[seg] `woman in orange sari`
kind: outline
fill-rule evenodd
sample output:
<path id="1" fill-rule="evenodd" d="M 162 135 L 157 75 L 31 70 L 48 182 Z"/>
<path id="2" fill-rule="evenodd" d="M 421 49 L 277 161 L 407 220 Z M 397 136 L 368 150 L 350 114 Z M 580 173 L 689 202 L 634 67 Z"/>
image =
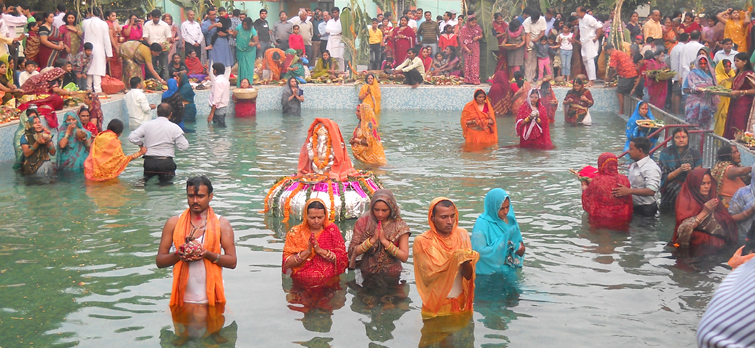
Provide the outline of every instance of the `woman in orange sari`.
<path id="1" fill-rule="evenodd" d="M 381 93 L 379 85 L 377 80 L 374 75 L 370 73 L 366 76 L 365 81 L 366 83 L 362 85 L 359 94 L 359 98 L 361 102 L 370 106 L 371 106 L 375 114 L 379 114 L 381 110 Z"/>
<path id="2" fill-rule="evenodd" d="M 378 133 L 378 124 L 374 112 L 369 104 L 363 103 L 358 106 L 356 114 L 360 121 L 353 133 L 353 137 L 350 140 L 353 155 L 358 160 L 368 164 L 372 164 L 380 166 L 386 165 L 387 163 L 380 137 Z"/>
<path id="3" fill-rule="evenodd" d="M 462 112 L 461 123 L 464 137 L 466 141 L 466 145 L 475 145 L 486 146 L 493 145 L 498 143 L 498 135 L 494 109 L 491 105 L 485 92 L 481 89 L 477 89 L 474 94 L 474 100 L 466 104 Z"/>
<path id="4" fill-rule="evenodd" d="M 276 48 L 270 48 L 265 51 L 262 69 L 265 70 L 270 70 L 271 73 L 269 78 L 265 81 L 279 81 L 281 76 L 281 67 L 286 56 L 284 51 L 280 49 Z"/>
<path id="5" fill-rule="evenodd" d="M 141 156 L 148 150 L 143 147 L 137 152 L 127 157 L 123 152 L 119 138 L 124 128 L 122 121 L 115 119 L 109 123 L 106 131 L 101 133 L 95 137 L 91 145 L 90 152 L 84 163 L 84 169 L 86 180 L 103 181 L 116 178 L 125 169 L 129 162 Z"/>
<path id="6" fill-rule="evenodd" d="M 306 201 L 303 217 L 303 222 L 299 225 L 294 226 L 286 235 L 282 261 L 282 272 L 288 274 L 296 281 L 308 285 L 321 285 L 345 272 L 348 263 L 344 240 L 338 227 L 328 219 L 328 212 L 323 201 L 317 198 Z"/>

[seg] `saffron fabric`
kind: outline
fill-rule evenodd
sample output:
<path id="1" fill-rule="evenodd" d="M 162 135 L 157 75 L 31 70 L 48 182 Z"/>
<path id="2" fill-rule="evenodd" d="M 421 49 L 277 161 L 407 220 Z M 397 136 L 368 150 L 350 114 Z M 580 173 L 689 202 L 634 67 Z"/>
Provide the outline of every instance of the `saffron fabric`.
<path id="1" fill-rule="evenodd" d="M 313 173 L 312 165 L 313 163 L 308 154 L 307 145 L 311 141 L 315 128 L 318 124 L 322 124 L 327 129 L 331 144 L 331 149 L 333 157 L 333 161 L 329 174 L 332 179 L 343 181 L 347 180 L 349 175 L 355 175 L 356 173 L 346 149 L 344 140 L 339 127 L 334 121 L 326 118 L 316 118 L 312 123 L 307 133 L 307 138 L 301 148 L 298 163 L 298 172 L 300 175 Z"/>
<path id="2" fill-rule="evenodd" d="M 213 307 L 217 304 L 225 304 L 226 300 L 221 266 L 204 258 L 198 262 L 204 263 L 206 275 L 206 293 L 209 306 Z M 189 264 L 183 261 L 180 261 L 173 266 L 173 279 L 170 303 L 170 307 L 180 306 L 184 306 L 184 297 L 189 276 Z M 221 235 L 219 218 L 214 213 L 213 209 L 208 207 L 206 219 L 207 221 L 202 244 L 204 249 L 214 253 L 221 254 L 221 249 L 220 239 Z M 174 246 L 178 247 L 186 243 L 186 238 L 189 236 L 192 229 L 190 209 L 186 209 L 179 217 L 173 232 L 173 242 Z"/>
<path id="3" fill-rule="evenodd" d="M 333 252 L 336 258 L 334 262 L 329 261 L 316 253 L 313 246 L 311 252 L 304 263 L 290 269 L 282 268 L 283 272 L 290 275 L 293 279 L 303 284 L 310 285 L 320 284 L 345 272 L 348 263 L 344 240 L 338 227 L 327 219 L 328 212 L 326 207 L 323 229 L 314 235 L 320 248 Z M 307 222 L 308 212 L 307 206 L 314 202 L 320 202 L 323 206 L 328 207 L 320 198 L 314 198 L 306 201 L 302 224 L 296 225 L 287 233 L 282 258 L 283 265 L 288 258 L 308 248 L 311 235 L 311 231 Z"/>
<path id="4" fill-rule="evenodd" d="M 582 194 L 582 207 L 587 213 L 592 224 L 600 226 L 619 226 L 627 224 L 632 218 L 633 210 L 633 203 L 631 195 L 616 198 L 611 191 L 620 184 L 626 187 L 631 187 L 629 180 L 625 175 L 619 174 L 618 169 L 618 158 L 612 153 L 602 153 L 598 159 L 598 173 L 592 179 Z"/>
<path id="5" fill-rule="evenodd" d="M 609 67 L 616 69 L 617 72 L 620 77 L 629 78 L 638 76 L 637 68 L 633 62 L 632 58 L 628 54 L 617 49 L 615 49 L 611 55 L 610 60 Z"/>
<path id="6" fill-rule="evenodd" d="M 272 81 L 277 81 L 281 79 L 281 68 L 282 60 L 286 58 L 286 53 L 282 50 L 278 48 L 268 48 L 264 53 L 263 66 L 263 70 L 271 70 L 271 77 Z M 278 53 L 280 55 L 280 59 L 276 61 L 273 57 L 274 53 Z"/>
<path id="7" fill-rule="evenodd" d="M 726 175 L 726 173 L 730 167 L 736 167 L 741 166 L 730 161 L 718 161 L 711 170 L 711 174 L 717 183 L 717 192 L 724 204 L 728 204 L 730 199 L 736 192 L 739 189 L 746 186 L 742 179 L 740 177 L 736 177 L 733 179 L 729 179 Z"/>
<path id="8" fill-rule="evenodd" d="M 731 97 L 719 96 L 719 101 L 714 118 L 714 132 L 716 135 L 723 136 L 725 131 L 726 122 L 729 108 L 731 101 Z M 736 76 L 736 71 L 732 68 L 727 74 L 722 60 L 716 66 L 715 70 L 716 76 L 716 80 L 722 87 L 731 89 L 732 87 L 733 81 L 728 79 Z"/>
<path id="9" fill-rule="evenodd" d="M 479 253 L 473 250 L 468 233 L 465 229 L 458 227 L 458 210 L 456 210 L 456 218 L 452 232 L 448 237 L 441 236 L 437 231 L 432 219 L 432 213 L 435 206 L 443 200 L 450 200 L 444 197 L 438 197 L 431 202 L 428 213 L 429 230 L 415 238 L 413 245 L 413 257 L 417 291 L 422 299 L 422 318 L 426 319 L 473 311 L 474 293 L 474 269 L 480 257 Z M 467 261 L 471 263 L 473 270 L 471 280 L 461 277 L 462 291 L 460 295 L 454 298 L 448 298 L 455 281 L 457 273 L 461 272 L 461 265 Z"/>
<path id="10" fill-rule="evenodd" d="M 472 230 L 471 243 L 473 249 L 479 253 L 480 258 L 476 266 L 476 274 L 510 273 L 518 268 L 522 268 L 524 256 L 520 256 L 516 254 L 523 240 L 520 229 L 509 194 L 501 188 L 494 188 L 487 193 L 484 200 L 484 212 L 479 215 Z M 506 222 L 498 216 L 499 209 L 507 199 L 510 205 Z"/>
<path id="11" fill-rule="evenodd" d="M 368 84 L 366 83 L 361 86 L 359 94 L 360 96 L 365 95 L 368 91 L 370 92 L 369 96 L 365 97 L 361 102 L 372 107 L 375 114 L 380 114 L 381 108 L 381 93 L 379 85 L 377 78 L 374 78 L 372 84 Z M 318 64 L 320 61 L 318 59 Z"/>
<path id="12" fill-rule="evenodd" d="M 356 159 L 365 163 L 382 166 L 387 164 L 383 146 L 378 131 L 378 123 L 372 107 L 365 103 L 360 105 L 360 112 L 361 118 L 353 133 L 353 137 L 359 140 L 364 139 L 368 144 L 355 143 L 351 145 L 353 154 Z"/>
<path id="13" fill-rule="evenodd" d="M 461 125 L 466 144 L 469 145 L 493 145 L 498 143 L 498 139 L 497 124 L 495 118 L 495 112 L 487 96 L 482 110 L 480 110 L 476 100 L 472 100 L 464 106 L 461 117 Z M 476 122 L 471 126 L 466 123 L 471 120 Z M 482 89 L 477 89 L 475 94 Z"/>
<path id="14" fill-rule="evenodd" d="M 528 104 L 523 104 L 518 113 L 516 124 L 516 132 L 520 139 L 520 147 L 526 148 L 547 149 L 553 148 L 550 135 L 549 126 L 550 121 L 547 116 L 547 111 L 540 99 L 539 89 L 532 89 L 527 94 L 528 100 Z M 528 96 L 535 92 L 538 96 L 538 104 L 534 106 Z M 528 116 L 530 121 L 524 121 Z"/>
<path id="15" fill-rule="evenodd" d="M 725 25 L 724 34 L 724 38 L 732 39 L 733 44 L 737 45 L 739 52 L 748 52 L 748 47 L 746 33 L 747 28 L 746 27 L 743 19 L 745 15 L 750 15 L 743 11 L 740 11 L 740 19 L 736 21 L 730 18 L 726 21 Z"/>
<path id="16" fill-rule="evenodd" d="M 113 179 L 117 177 L 123 172 L 130 161 L 136 158 L 135 156 L 126 156 L 122 150 L 122 146 L 117 134 L 109 130 L 106 130 L 98 135 L 93 139 L 89 154 L 84 163 L 84 172 L 87 180 L 102 181 Z"/>

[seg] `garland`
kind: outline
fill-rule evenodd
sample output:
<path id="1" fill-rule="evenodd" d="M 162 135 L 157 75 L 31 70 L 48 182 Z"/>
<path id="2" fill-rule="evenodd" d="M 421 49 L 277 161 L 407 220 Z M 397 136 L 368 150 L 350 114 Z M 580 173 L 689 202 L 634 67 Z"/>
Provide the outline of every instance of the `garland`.
<path id="1" fill-rule="evenodd" d="M 269 212 L 270 208 L 269 205 L 269 201 L 270 197 L 275 190 L 279 187 L 284 184 L 288 181 L 293 180 L 293 177 L 288 176 L 280 179 L 274 184 L 268 192 L 264 200 L 264 210 L 260 213 L 265 213 Z"/>
<path id="2" fill-rule="evenodd" d="M 317 151 L 317 144 L 318 132 L 323 126 L 322 124 L 318 124 L 315 128 L 311 139 L 313 154 L 313 162 L 318 168 L 322 170 L 328 165 L 332 149 L 332 143 L 330 134 L 328 134 L 328 138 L 326 151 L 325 156 L 325 163 L 321 162 L 320 158 L 316 151 Z"/>
<path id="3" fill-rule="evenodd" d="M 366 188 L 365 192 L 369 194 L 371 196 L 374 194 L 375 190 L 369 185 L 367 183 L 365 179 L 366 178 L 360 177 L 358 180 L 364 191 L 365 187 Z"/>
<path id="4" fill-rule="evenodd" d="M 342 184 L 344 183 L 339 181 L 340 186 L 339 186 L 341 194 L 340 196 L 342 205 L 341 204 L 341 209 L 339 215 L 339 220 L 343 221 L 346 220 L 346 188 L 344 184 Z"/>
<path id="5" fill-rule="evenodd" d="M 291 185 L 285 185 L 287 186 L 282 186 L 280 190 L 278 190 L 278 194 L 277 192 L 273 198 L 272 197 L 273 204 L 271 208 L 273 213 L 273 216 L 282 216 L 277 214 L 280 209 L 280 199 L 282 195 L 287 189 Z"/>
<path id="6" fill-rule="evenodd" d="M 287 223 L 290 217 L 290 202 L 292 198 L 297 195 L 304 185 L 297 182 L 298 183 L 294 183 L 298 186 L 289 194 L 290 195 L 286 198 L 283 209 L 284 214 L 284 218 L 281 223 Z"/>
<path id="7" fill-rule="evenodd" d="M 311 195 L 313 190 L 316 185 L 314 184 L 310 184 L 312 185 L 308 185 L 308 188 L 306 194 L 306 201 L 309 201 L 311 199 Z"/>
<path id="8" fill-rule="evenodd" d="M 329 178 L 326 183 L 327 183 L 328 187 L 328 193 L 330 201 L 330 208 L 329 219 L 331 222 L 335 221 L 335 211 L 334 194 L 333 189 L 332 182 Z"/>

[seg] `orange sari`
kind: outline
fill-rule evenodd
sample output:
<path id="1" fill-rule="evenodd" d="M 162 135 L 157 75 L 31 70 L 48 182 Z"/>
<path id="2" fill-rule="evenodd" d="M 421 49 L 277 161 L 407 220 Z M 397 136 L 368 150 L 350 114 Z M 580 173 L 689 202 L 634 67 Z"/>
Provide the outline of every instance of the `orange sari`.
<path id="1" fill-rule="evenodd" d="M 433 209 L 440 201 L 449 199 L 440 196 L 432 201 L 429 208 L 428 219 L 430 230 L 416 237 L 413 244 L 413 256 L 417 290 L 422 298 L 422 315 L 423 319 L 473 311 L 475 273 L 469 280 L 462 277 L 462 293 L 454 298 L 447 298 L 454 284 L 456 274 L 461 271 L 460 266 L 467 261 L 471 261 L 473 269 L 479 259 L 479 253 L 473 250 L 468 232 L 464 229 L 458 227 L 458 209 L 456 213 L 456 221 L 454 225 L 454 232 L 447 238 L 442 237 L 436 230 L 431 218 Z"/>
<path id="2" fill-rule="evenodd" d="M 474 100 L 466 104 L 462 112 L 461 121 L 461 125 L 464 137 L 467 145 L 492 145 L 498 143 L 498 136 L 494 110 L 487 96 L 485 105 L 482 111 L 478 108 L 476 101 Z M 483 130 L 477 130 L 473 129 L 466 123 L 471 120 L 475 121 L 475 125 Z M 489 124 L 490 119 L 493 123 Z"/>
<path id="3" fill-rule="evenodd" d="M 352 144 L 352 153 L 356 159 L 368 164 L 382 165 L 386 165 L 387 161 L 378 131 L 378 125 L 375 114 L 371 106 L 366 103 L 360 105 L 361 120 L 358 125 L 354 130 L 353 137 L 357 139 L 365 139 L 368 145 L 363 145 L 360 143 Z"/>
<path id="4" fill-rule="evenodd" d="M 271 70 L 271 78 L 274 82 L 280 80 L 281 70 L 281 66 L 279 62 L 273 59 L 273 54 L 276 52 L 280 54 L 281 60 L 285 58 L 285 53 L 283 50 L 276 48 L 270 48 L 265 51 L 263 63 L 263 70 Z"/>
<path id="5" fill-rule="evenodd" d="M 320 123 L 327 129 L 331 142 L 331 150 L 333 154 L 333 163 L 330 169 L 329 176 L 335 180 L 346 181 L 348 176 L 356 174 L 346 149 L 345 145 L 346 143 L 343 138 L 338 125 L 332 120 L 325 118 L 316 118 L 312 123 L 307 133 L 307 137 L 300 151 L 298 169 L 298 175 L 313 173 L 312 166 L 312 162 L 309 158 L 307 145 L 312 139 L 315 127 Z"/>
<path id="6" fill-rule="evenodd" d="M 132 156 L 126 156 L 123 152 L 120 141 L 115 133 L 111 131 L 106 131 L 96 136 L 92 143 L 89 155 L 85 161 L 84 166 L 85 176 L 87 180 L 102 181 L 113 179 L 119 176 L 131 160 L 136 158 Z"/>
<path id="7" fill-rule="evenodd" d="M 371 106 L 375 114 L 379 114 L 381 110 L 381 93 L 379 85 L 376 77 L 371 85 L 365 83 L 362 86 L 359 93 L 360 96 L 366 94 L 369 89 L 370 95 L 366 97 L 361 102 Z"/>
<path id="8" fill-rule="evenodd" d="M 206 293 L 209 306 L 213 306 L 226 303 L 226 298 L 224 292 L 224 286 L 222 276 L 222 269 L 220 265 L 213 263 L 207 259 L 195 262 L 204 262 L 206 273 Z M 187 262 L 180 261 L 173 266 L 173 280 L 170 304 L 171 307 L 184 305 L 184 297 L 189 275 L 189 266 Z M 211 207 L 207 211 L 207 222 L 203 244 L 203 248 L 214 253 L 221 253 L 220 235 L 221 236 L 219 219 L 214 213 Z M 173 244 L 177 247 L 186 243 L 186 237 L 189 236 L 191 230 L 190 211 L 188 208 L 179 217 L 173 232 Z"/>

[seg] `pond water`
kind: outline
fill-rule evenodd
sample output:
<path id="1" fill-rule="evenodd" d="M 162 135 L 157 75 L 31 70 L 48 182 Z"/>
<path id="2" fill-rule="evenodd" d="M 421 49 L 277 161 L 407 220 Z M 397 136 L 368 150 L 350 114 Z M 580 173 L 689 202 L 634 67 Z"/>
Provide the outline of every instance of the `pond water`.
<path id="1" fill-rule="evenodd" d="M 482 209 L 486 191 L 500 186 L 510 192 L 527 248 L 524 267 L 516 282 L 479 277 L 474 315 L 465 329 L 442 343 L 446 346 L 504 347 L 581 346 L 694 346 L 695 328 L 718 283 L 730 272 L 725 264 L 729 252 L 703 260 L 678 262 L 666 245 L 672 234 L 673 217 L 634 220 L 629 231 L 591 230 L 582 211 L 579 184 L 566 170 L 595 163 L 600 152 L 621 152 L 625 122 L 611 114 L 595 114 L 593 127 L 564 127 L 562 116 L 551 130 L 555 151 L 519 150 L 512 117 L 499 119 L 500 148 L 479 153 L 463 153 L 458 112 L 384 112 L 381 129 L 389 166 L 375 170 L 384 184 L 394 192 L 414 236 L 427 230 L 427 206 L 432 198 L 443 195 L 457 202 L 462 227 L 470 229 Z M 0 231 L 0 346 L 171 347 L 176 337 L 168 305 L 172 278 L 171 269 L 156 269 L 154 258 L 165 219 L 186 209 L 185 185 L 135 187 L 142 171 L 140 160 L 131 164 L 116 183 L 86 183 L 82 175 L 61 176 L 48 185 L 30 185 L 12 171 L 10 163 L 0 163 L 0 205 L 3 215 Z M 289 293 L 292 282 L 281 275 L 281 253 L 286 226 L 259 213 L 267 190 L 277 178 L 295 171 L 299 151 L 313 117 L 329 117 L 338 122 L 347 140 L 357 122 L 351 110 L 306 112 L 303 118 L 282 118 L 278 112 L 261 113 L 256 119 L 230 119 L 228 129 L 208 129 L 205 124 L 196 125 L 198 132 L 188 135 L 191 150 L 177 155 L 179 181 L 194 174 L 207 174 L 215 186 L 214 210 L 230 220 L 237 238 L 238 268 L 223 271 L 227 298 L 223 346 L 286 347 L 406 347 L 419 345 L 423 325 L 420 314 L 421 300 L 416 290 L 411 256 L 404 270 L 405 284 L 380 295 L 360 293 L 348 284 L 355 276 L 353 272 L 342 277 L 341 290 L 330 293 L 321 308 L 308 311 L 295 303 L 303 294 Z M 354 221 L 339 225 L 347 235 Z M 128 154 L 137 150 L 122 137 Z"/>

